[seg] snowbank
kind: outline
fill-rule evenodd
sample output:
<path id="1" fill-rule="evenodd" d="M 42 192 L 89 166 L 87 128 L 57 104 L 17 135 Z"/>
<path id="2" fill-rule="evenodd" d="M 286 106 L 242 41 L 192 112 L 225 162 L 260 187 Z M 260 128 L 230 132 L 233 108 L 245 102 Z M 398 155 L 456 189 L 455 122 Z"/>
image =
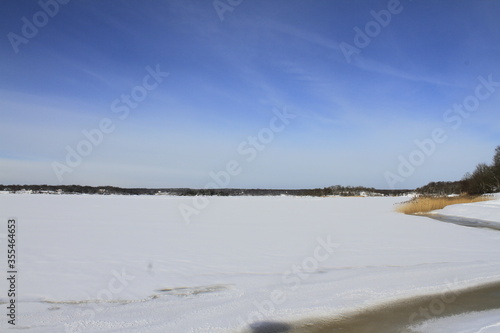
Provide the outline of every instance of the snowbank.
<path id="1" fill-rule="evenodd" d="M 500 224 L 500 199 L 496 199 L 496 200 L 479 202 L 475 203 L 465 204 L 451 205 L 444 208 L 440 210 L 433 211 L 432 213 L 440 216 L 454 219 L 458 219 L 480 221 L 496 223 Z"/>

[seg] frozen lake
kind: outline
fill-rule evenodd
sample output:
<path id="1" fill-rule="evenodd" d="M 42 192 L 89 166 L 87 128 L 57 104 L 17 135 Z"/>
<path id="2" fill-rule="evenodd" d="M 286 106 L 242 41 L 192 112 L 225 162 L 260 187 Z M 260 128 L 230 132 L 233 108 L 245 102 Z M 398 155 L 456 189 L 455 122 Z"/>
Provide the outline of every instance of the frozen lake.
<path id="1" fill-rule="evenodd" d="M 178 207 L 194 203 L 192 197 L 146 196 L 105 196 L 1 194 L 0 199 L 1 218 L 16 217 L 18 222 L 18 311 L 16 327 L 35 332 L 250 332 L 319 332 L 320 323 L 330 324 L 340 314 L 365 314 L 367 309 L 378 309 L 389 304 L 406 304 L 406 310 L 398 322 L 411 332 L 457 332 L 441 330 L 450 325 L 444 315 L 455 314 L 454 323 L 463 321 L 466 332 L 495 332 L 499 311 L 478 307 L 473 314 L 460 314 L 460 305 L 474 288 L 496 292 L 496 283 L 500 282 L 500 233 L 496 230 L 467 227 L 394 212 L 394 204 L 407 198 L 359 198 L 253 197 L 209 197 L 207 205 L 187 224 Z M 1 238 L 2 254 L 6 252 L 5 238 Z M 5 304 L 7 298 L 2 290 L 0 301 Z M 6 280 L 2 279 L 1 289 L 7 290 Z M 11 328 L 3 319 L 0 328 Z"/>

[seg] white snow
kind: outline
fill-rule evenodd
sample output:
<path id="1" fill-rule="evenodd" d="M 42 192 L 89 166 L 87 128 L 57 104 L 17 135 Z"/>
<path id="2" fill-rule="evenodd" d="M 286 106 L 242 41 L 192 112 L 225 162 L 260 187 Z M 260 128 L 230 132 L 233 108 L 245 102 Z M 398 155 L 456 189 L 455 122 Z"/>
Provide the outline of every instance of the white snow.
<path id="1" fill-rule="evenodd" d="M 412 328 L 416 333 L 447 333 L 451 332 L 468 333 L 496 333 L 500 332 L 500 309 L 478 312 L 477 312 L 431 320 Z"/>
<path id="2" fill-rule="evenodd" d="M 437 210 L 432 213 L 445 217 L 478 220 L 488 222 L 500 223 L 500 200 L 496 200 L 479 202 L 475 203 L 455 205 L 448 206 L 440 210 Z M 497 194 L 496 197 L 500 197 Z"/>
<path id="3" fill-rule="evenodd" d="M 394 204 L 406 198 L 359 198 L 243 197 L 210 197 L 208 206 L 186 225 L 179 211 L 179 204 L 192 205 L 192 197 L 150 196 L 113 196 L 5 194 L 0 197 L 0 219 L 5 222 L 9 216 L 18 218 L 18 314 L 16 327 L 35 332 L 234 332 L 252 322 L 264 320 L 287 321 L 310 317 L 323 317 L 404 297 L 500 280 L 500 233 L 495 230 L 463 227 L 423 217 L 403 215 L 393 211 Z M 1 280 L 0 302 L 6 302 L 6 280 Z M 2 259 L 6 250 L 5 238 L 0 238 Z M 10 328 L 3 313 L 0 328 Z M 482 323 L 493 324 L 491 312 Z"/>

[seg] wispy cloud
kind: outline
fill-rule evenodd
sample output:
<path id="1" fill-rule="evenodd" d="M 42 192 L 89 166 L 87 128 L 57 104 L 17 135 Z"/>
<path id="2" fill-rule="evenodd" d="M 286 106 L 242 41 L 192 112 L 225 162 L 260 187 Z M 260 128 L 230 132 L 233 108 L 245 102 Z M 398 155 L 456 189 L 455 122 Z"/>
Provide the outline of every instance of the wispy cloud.
<path id="1" fill-rule="evenodd" d="M 433 85 L 437 85 L 448 86 L 456 87 L 456 84 L 437 78 L 421 75 L 416 74 L 401 70 L 387 64 L 364 57 L 358 56 L 353 59 L 352 64 L 358 68 L 362 70 L 370 72 L 389 76 L 410 81 L 428 83 Z"/>
<path id="2" fill-rule="evenodd" d="M 97 184 L 111 178 L 116 185 L 149 183 L 156 179 L 169 179 L 161 185 L 193 186 L 214 167 L 226 161 L 240 141 L 267 125 L 273 109 L 287 107 L 299 117 L 253 167 L 240 184 L 267 187 L 280 174 L 280 184 L 289 186 L 328 185 L 336 179 L 343 179 L 345 184 L 357 182 L 362 162 L 382 173 L 389 161 L 413 146 L 413 139 L 425 137 L 434 127 L 441 126 L 443 112 L 475 84 L 477 76 L 496 72 L 500 62 L 493 51 L 499 49 L 500 43 L 495 33 L 500 26 L 493 13 L 498 3 L 463 3 L 448 10 L 446 3 L 433 4 L 432 19 L 423 21 L 420 14 L 428 12 L 427 6 L 416 2 L 386 29 L 348 65 L 338 45 L 340 40 L 353 40 L 353 26 L 361 26 L 369 16 L 371 4 L 327 1 L 312 2 L 280 0 L 269 2 L 244 1 L 221 23 L 211 1 L 176 0 L 144 3 L 70 2 L 18 55 L 4 47 L 0 52 L 4 60 L 0 65 L 3 79 L 0 83 L 0 154 L 5 182 L 36 181 L 36 177 L 23 177 L 24 170 L 30 170 L 46 183 L 54 182 L 55 177 L 45 171 L 46 161 L 64 159 L 65 147 L 82 140 L 82 130 L 95 127 L 102 117 L 114 117 L 109 105 L 117 98 L 129 95 L 142 80 L 145 66 L 157 64 L 172 75 L 158 88 L 105 140 L 68 179 L 76 182 Z M 458 144 L 474 138 L 467 147 L 473 149 L 496 140 L 498 97 L 493 97 L 481 104 L 481 112 L 476 112 L 456 135 Z M 6 16 L 0 31 L 5 36 L 10 30 L 19 29 L 20 18 L 33 12 L 29 5 L 4 1 L 0 7 L 16 12 L 16 17 Z M 469 159 L 455 150 L 442 149 L 443 165 L 428 165 L 438 175 L 438 168 L 453 169 L 452 154 Z M 307 167 L 315 171 L 314 181 L 297 179 Z M 122 171 L 113 175 L 113 167 Z M 425 174 L 413 184 L 424 180 Z"/>
<path id="3" fill-rule="evenodd" d="M 316 45 L 326 49 L 327 50 L 336 52 L 341 50 L 338 42 L 330 39 L 319 34 L 315 33 L 302 29 L 296 27 L 288 24 L 276 22 L 267 22 L 266 27 L 275 31 L 283 33 L 293 38 L 307 43 Z"/>

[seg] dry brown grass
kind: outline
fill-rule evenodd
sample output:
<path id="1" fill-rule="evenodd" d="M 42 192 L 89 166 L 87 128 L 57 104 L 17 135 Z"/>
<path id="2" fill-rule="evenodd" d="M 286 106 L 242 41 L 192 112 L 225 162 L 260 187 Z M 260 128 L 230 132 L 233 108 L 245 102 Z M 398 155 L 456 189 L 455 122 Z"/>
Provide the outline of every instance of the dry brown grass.
<path id="1" fill-rule="evenodd" d="M 409 201 L 399 204 L 396 210 L 401 213 L 408 214 L 420 214 L 429 212 L 434 210 L 441 209 L 449 205 L 468 203 L 479 202 L 484 201 L 491 200 L 491 198 L 486 196 L 478 196 L 460 195 L 462 196 L 450 197 L 445 196 L 433 197 L 417 197 Z"/>

